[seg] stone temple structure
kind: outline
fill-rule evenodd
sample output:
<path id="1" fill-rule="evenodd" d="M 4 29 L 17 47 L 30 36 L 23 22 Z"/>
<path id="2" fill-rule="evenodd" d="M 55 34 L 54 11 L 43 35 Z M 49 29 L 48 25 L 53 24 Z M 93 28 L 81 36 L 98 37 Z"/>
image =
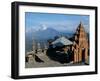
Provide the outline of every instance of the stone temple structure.
<path id="1" fill-rule="evenodd" d="M 74 43 L 72 47 L 72 49 L 74 53 L 74 63 L 81 62 L 89 63 L 88 62 L 89 57 L 88 59 L 88 57 L 89 47 L 87 35 L 83 26 L 82 22 L 80 22 L 80 23 L 77 29 L 76 28 L 76 33 L 74 35 L 74 39 L 73 43 Z"/>

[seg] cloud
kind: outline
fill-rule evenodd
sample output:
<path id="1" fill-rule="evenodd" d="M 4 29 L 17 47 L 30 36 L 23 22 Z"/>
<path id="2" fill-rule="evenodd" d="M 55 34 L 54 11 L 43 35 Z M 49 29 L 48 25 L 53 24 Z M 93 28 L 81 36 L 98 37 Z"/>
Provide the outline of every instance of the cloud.
<path id="1" fill-rule="evenodd" d="M 35 32 L 41 30 L 46 30 L 48 28 L 52 28 L 60 32 L 61 31 L 62 32 L 66 32 L 64 31 L 69 32 L 75 32 L 77 27 L 78 27 L 78 26 L 80 22 L 80 19 L 79 21 L 71 20 L 65 20 L 67 21 L 63 21 L 59 22 L 60 21 L 52 22 L 53 21 L 49 22 L 48 21 L 35 23 L 30 27 L 26 27 L 26 33 L 29 32 Z M 87 33 L 88 31 L 89 33 L 89 23 L 84 21 L 84 19 L 82 22 Z"/>

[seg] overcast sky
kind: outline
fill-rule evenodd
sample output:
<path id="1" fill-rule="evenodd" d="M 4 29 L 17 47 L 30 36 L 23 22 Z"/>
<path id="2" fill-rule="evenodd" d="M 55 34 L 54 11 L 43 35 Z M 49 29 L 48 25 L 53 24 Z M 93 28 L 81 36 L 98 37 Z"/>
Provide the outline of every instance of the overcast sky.
<path id="1" fill-rule="evenodd" d="M 48 28 L 52 28 L 58 31 L 59 31 L 74 32 L 78 26 L 81 20 L 81 22 L 82 22 L 84 27 L 87 33 L 88 31 L 89 33 L 89 16 L 87 15 L 78 15 L 64 14 L 58 14 L 44 13 L 39 13 L 29 12 L 25 12 L 25 24 L 26 30 L 27 32 L 34 31 L 41 29 L 45 29 L 44 30 Z"/>

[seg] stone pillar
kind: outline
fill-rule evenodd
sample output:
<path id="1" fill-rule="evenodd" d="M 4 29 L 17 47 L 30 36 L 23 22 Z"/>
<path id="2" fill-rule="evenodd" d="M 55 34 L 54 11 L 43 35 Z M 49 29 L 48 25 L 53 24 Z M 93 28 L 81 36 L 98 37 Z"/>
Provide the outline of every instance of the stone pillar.
<path id="1" fill-rule="evenodd" d="M 86 47 L 85 52 L 85 63 L 89 64 L 89 60 L 88 53 L 88 49 Z"/>
<path id="2" fill-rule="evenodd" d="M 78 62 L 78 56 L 79 58 L 78 50 L 77 48 L 76 53 L 76 62 Z"/>
<path id="3" fill-rule="evenodd" d="M 36 44 L 34 40 L 33 39 L 32 50 L 33 54 L 35 54 L 36 46 Z"/>
<path id="4" fill-rule="evenodd" d="M 44 54 L 46 54 L 47 50 L 48 49 L 46 44 L 44 44 Z"/>
<path id="5" fill-rule="evenodd" d="M 40 43 L 37 43 L 37 54 L 41 54 L 42 53 L 42 49 L 41 48 Z"/>
<path id="6" fill-rule="evenodd" d="M 75 48 L 74 50 L 74 63 L 78 62 L 77 61 L 77 53 Z"/>
<path id="7" fill-rule="evenodd" d="M 83 49 L 79 48 L 79 62 L 83 61 L 82 60 L 82 50 Z"/>

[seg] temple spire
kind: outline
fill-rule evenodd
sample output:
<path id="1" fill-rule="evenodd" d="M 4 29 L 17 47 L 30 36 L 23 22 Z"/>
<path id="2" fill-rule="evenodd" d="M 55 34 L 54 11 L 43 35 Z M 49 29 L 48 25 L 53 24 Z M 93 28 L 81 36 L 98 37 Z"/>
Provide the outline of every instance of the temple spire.
<path id="1" fill-rule="evenodd" d="M 83 27 L 82 21 L 80 21 L 79 28 L 82 27 Z"/>
<path id="2" fill-rule="evenodd" d="M 82 24 L 82 21 L 80 21 L 80 24 Z"/>

